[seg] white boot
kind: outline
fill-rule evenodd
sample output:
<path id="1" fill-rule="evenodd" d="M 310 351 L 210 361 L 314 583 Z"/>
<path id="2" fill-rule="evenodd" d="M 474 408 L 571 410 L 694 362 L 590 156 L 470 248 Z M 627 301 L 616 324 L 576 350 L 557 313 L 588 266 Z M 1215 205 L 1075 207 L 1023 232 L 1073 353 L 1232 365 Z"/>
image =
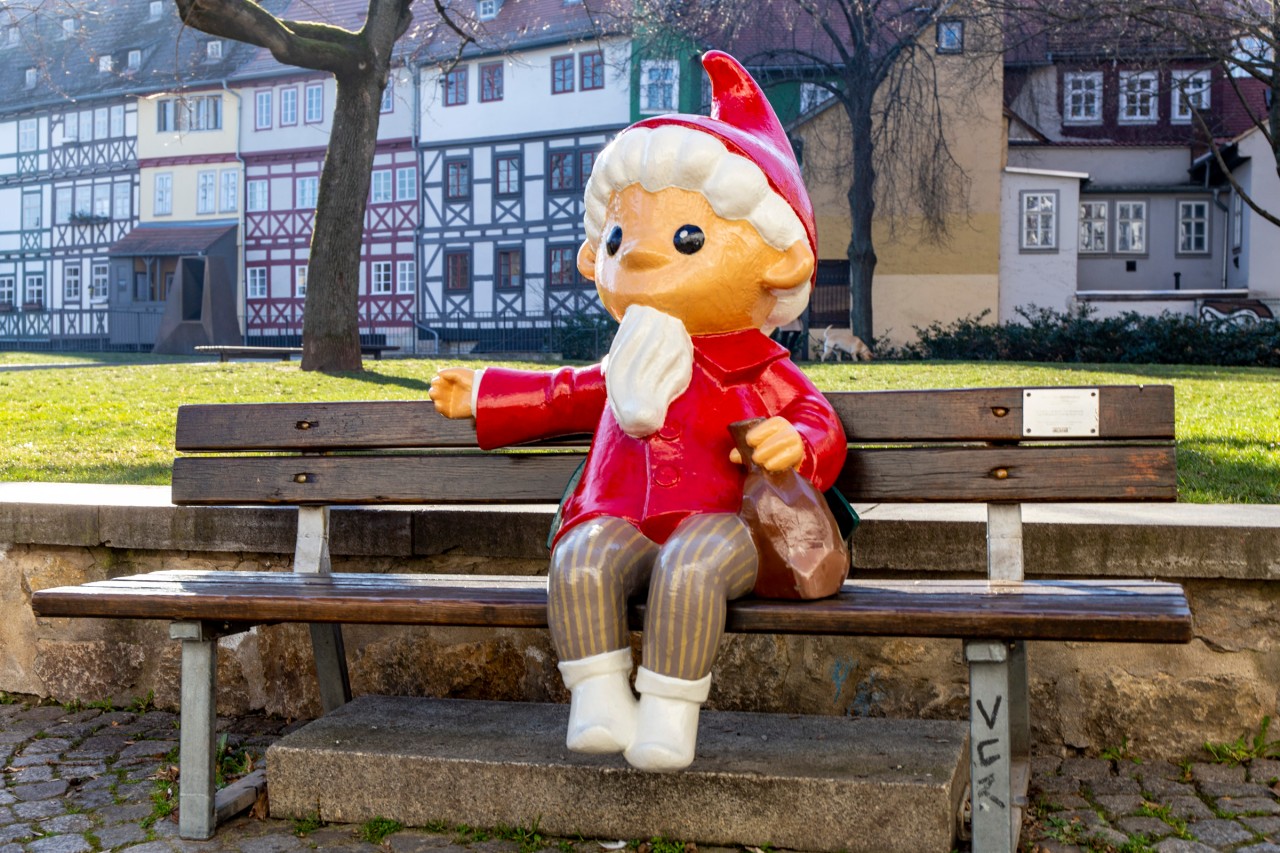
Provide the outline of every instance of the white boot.
<path id="1" fill-rule="evenodd" d="M 558 666 L 566 686 L 572 694 L 566 744 L 571 751 L 587 753 L 614 753 L 623 751 L 631 742 L 636 728 L 637 702 L 630 686 L 629 675 L 632 668 L 632 654 L 629 647 L 576 660 L 561 661 Z"/>
<path id="2" fill-rule="evenodd" d="M 637 671 L 636 688 L 640 691 L 639 716 L 634 740 L 625 751 L 625 758 L 633 766 L 642 770 L 661 772 L 680 770 L 692 763 L 695 753 L 700 708 L 709 695 L 710 675 L 697 680 L 685 680 L 659 674 L 642 666 Z"/>

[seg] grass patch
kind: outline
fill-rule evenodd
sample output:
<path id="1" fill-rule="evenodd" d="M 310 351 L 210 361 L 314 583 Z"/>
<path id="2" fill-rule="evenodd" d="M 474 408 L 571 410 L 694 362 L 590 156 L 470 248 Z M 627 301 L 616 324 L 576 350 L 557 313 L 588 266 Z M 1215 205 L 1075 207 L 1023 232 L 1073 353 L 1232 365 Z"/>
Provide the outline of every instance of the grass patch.
<path id="1" fill-rule="evenodd" d="M 1243 735 L 1232 742 L 1215 744 L 1205 741 L 1204 748 L 1214 762 L 1231 765 L 1238 765 L 1255 758 L 1272 758 L 1280 756 L 1280 741 L 1268 741 L 1267 736 L 1271 720 L 1270 716 L 1263 716 L 1260 726 L 1259 732 L 1248 739 Z"/>
<path id="2" fill-rule="evenodd" d="M 169 484 L 177 406 L 185 403 L 400 399 L 425 399 L 430 378 L 438 368 L 463 362 L 428 359 L 371 360 L 362 373 L 322 374 L 301 371 L 297 362 L 217 362 L 143 363 L 136 358 L 91 369 L 46 369 L 0 372 L 0 466 L 0 480 L 164 485 Z M 1154 365 L 1058 365 L 976 362 L 847 362 L 806 365 L 804 369 L 822 390 L 864 390 L 1116 384 L 1171 384 L 1175 386 L 1180 500 L 1201 503 L 1280 503 L 1280 434 L 1280 372 L 1268 369 Z M 4 358 L 48 354 L 4 353 Z"/>
<path id="3" fill-rule="evenodd" d="M 1152 817 L 1160 820 L 1173 830 L 1176 837 L 1186 840 L 1191 839 L 1186 819 L 1173 814 L 1169 806 L 1145 800 L 1136 812 L 1137 816 Z"/>
<path id="4" fill-rule="evenodd" d="M 1102 759 L 1118 762 L 1125 761 L 1129 761 L 1135 764 L 1141 764 L 1143 760 L 1132 752 L 1130 739 L 1127 735 L 1123 737 L 1120 745 L 1107 747 L 1101 750 L 1100 755 Z"/>
<path id="5" fill-rule="evenodd" d="M 306 835 L 319 829 L 325 825 L 317 813 L 314 812 L 306 817 L 294 819 L 292 823 L 294 834 L 301 837 Z"/>
<path id="6" fill-rule="evenodd" d="M 374 817 L 360 826 L 356 833 L 360 839 L 375 845 L 380 844 L 386 837 L 403 829 L 403 825 L 399 822 L 391 819 L 380 817 Z"/>

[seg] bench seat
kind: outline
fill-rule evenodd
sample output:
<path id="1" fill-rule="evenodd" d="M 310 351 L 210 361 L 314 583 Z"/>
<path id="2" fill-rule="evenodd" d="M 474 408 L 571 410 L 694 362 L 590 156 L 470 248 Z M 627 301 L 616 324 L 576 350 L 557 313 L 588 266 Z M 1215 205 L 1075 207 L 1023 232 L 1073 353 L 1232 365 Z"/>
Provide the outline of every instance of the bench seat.
<path id="1" fill-rule="evenodd" d="M 1003 581 L 951 580 L 849 580 L 835 598 L 798 602 L 747 598 L 730 603 L 726 630 L 739 633 L 922 637 L 977 639 L 1184 643 L 1192 638 L 1191 615 L 1181 586 L 1169 583 L 1113 580 L 1049 580 Z M 41 616 L 131 618 L 222 623 L 230 613 L 239 625 L 289 622 L 546 628 L 546 577 L 474 576 L 343 573 L 307 575 L 285 572 L 162 571 L 34 592 L 33 605 Z M 638 630 L 643 624 L 643 602 L 631 607 L 631 625 Z"/>

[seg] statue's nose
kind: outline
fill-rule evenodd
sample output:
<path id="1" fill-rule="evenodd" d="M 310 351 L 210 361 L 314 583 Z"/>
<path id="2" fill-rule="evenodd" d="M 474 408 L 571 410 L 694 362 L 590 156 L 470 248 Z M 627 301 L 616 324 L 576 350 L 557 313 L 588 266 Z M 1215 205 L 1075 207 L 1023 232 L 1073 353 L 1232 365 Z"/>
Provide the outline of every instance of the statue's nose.
<path id="1" fill-rule="evenodd" d="M 665 265 L 669 260 L 667 256 L 660 252 L 638 247 L 624 250 L 621 260 L 621 264 L 625 269 L 636 270 L 654 269 Z"/>

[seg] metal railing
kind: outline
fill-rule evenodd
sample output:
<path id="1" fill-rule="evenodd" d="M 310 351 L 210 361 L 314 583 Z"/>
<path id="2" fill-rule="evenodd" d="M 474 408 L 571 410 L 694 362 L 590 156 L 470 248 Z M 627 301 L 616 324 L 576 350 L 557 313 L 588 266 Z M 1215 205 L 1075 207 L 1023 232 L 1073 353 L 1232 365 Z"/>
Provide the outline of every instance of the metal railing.
<path id="1" fill-rule="evenodd" d="M 66 308 L 52 309 L 16 307 L 0 311 L 0 349 L 32 351 L 150 351 L 156 340 L 164 309 L 128 310 L 108 308 Z"/>

